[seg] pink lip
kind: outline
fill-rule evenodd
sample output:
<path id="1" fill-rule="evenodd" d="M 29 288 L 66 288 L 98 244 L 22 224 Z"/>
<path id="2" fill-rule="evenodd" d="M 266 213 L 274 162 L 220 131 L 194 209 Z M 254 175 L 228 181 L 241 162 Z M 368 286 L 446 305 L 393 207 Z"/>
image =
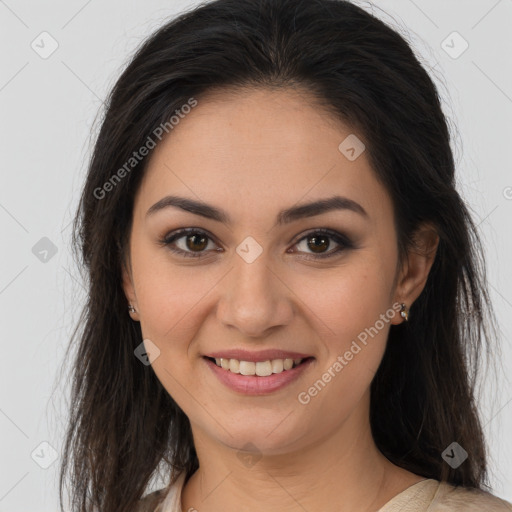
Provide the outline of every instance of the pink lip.
<path id="1" fill-rule="evenodd" d="M 252 376 L 246 376 L 229 371 L 218 366 L 213 362 L 205 357 L 204 361 L 221 382 L 232 390 L 243 394 L 252 395 L 265 395 L 280 390 L 298 378 L 310 365 L 314 360 L 314 358 L 310 358 L 294 368 L 275 374 L 266 377 Z M 279 359 L 280 357 L 266 358 L 269 359 Z"/>
<path id="2" fill-rule="evenodd" d="M 251 362 L 256 362 L 277 359 L 304 359 L 310 357 L 312 355 L 295 352 L 273 349 L 269 349 L 256 352 L 253 352 L 241 349 L 232 349 L 230 350 L 214 352 L 206 355 L 205 357 L 230 359 L 234 359 Z"/>

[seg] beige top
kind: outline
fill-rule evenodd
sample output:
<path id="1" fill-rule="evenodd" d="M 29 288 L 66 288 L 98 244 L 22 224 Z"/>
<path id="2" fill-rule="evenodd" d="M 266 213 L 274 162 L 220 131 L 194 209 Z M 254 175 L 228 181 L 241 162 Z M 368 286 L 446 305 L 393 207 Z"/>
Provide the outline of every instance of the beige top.
<path id="1" fill-rule="evenodd" d="M 394 497 L 376 512 L 512 512 L 512 504 L 484 491 L 459 487 L 432 479 L 425 479 L 411 486 Z M 164 500 L 157 507 L 151 505 L 154 499 L 163 496 L 166 490 L 159 490 L 142 499 L 139 508 L 134 512 L 183 512 L 181 508 L 181 494 L 185 479 L 185 473 L 181 473 L 174 484 L 170 488 Z"/>

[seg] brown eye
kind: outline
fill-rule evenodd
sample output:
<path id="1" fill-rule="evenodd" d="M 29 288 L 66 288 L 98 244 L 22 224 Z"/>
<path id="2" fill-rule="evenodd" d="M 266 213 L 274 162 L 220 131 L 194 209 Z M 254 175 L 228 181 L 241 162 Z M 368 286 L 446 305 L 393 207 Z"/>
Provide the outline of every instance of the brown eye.
<path id="1" fill-rule="evenodd" d="M 329 248 L 330 243 L 329 242 L 329 237 L 323 235 L 318 236 L 311 236 L 307 237 L 308 241 L 308 248 L 312 250 L 312 251 L 316 253 L 320 252 L 321 253 Z"/>
<path id="2" fill-rule="evenodd" d="M 337 232 L 325 229 L 319 229 L 308 234 L 297 242 L 296 246 L 300 248 L 301 243 L 305 247 L 297 252 L 306 253 L 305 258 L 315 259 L 328 258 L 337 254 L 343 251 L 354 247 L 353 243 L 345 236 Z M 336 246 L 339 246 L 330 251 L 333 241 Z"/>
<path id="3" fill-rule="evenodd" d="M 208 234 L 201 230 L 192 228 L 187 229 L 183 229 L 168 235 L 162 240 L 160 240 L 161 245 L 168 246 L 171 251 L 185 257 L 202 257 L 208 252 L 207 249 L 209 242 L 213 243 L 211 238 Z"/>
<path id="4" fill-rule="evenodd" d="M 208 244 L 208 237 L 201 234 L 191 234 L 186 236 L 186 242 L 187 248 L 193 251 L 200 251 L 206 248 Z"/>
<path id="5" fill-rule="evenodd" d="M 210 235 L 204 231 L 196 228 L 186 228 L 169 234 L 162 240 L 160 240 L 160 244 L 168 247 L 170 251 L 184 257 L 193 257 L 197 258 L 207 256 L 207 253 L 212 251 L 222 251 L 222 248 L 213 248 L 208 249 L 210 242 L 215 247 L 216 245 Z M 326 229 L 321 229 L 311 232 L 305 236 L 294 245 L 299 246 L 304 242 L 305 248 L 296 252 L 305 253 L 304 258 L 314 259 L 329 258 L 343 251 L 354 247 L 351 241 L 345 236 L 337 232 Z M 333 243 L 338 246 L 329 251 Z"/>

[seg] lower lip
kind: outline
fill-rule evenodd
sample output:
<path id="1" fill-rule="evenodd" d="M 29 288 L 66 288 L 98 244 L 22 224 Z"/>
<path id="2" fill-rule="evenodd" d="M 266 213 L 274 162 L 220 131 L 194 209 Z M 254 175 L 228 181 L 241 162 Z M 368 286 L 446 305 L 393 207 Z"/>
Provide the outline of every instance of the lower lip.
<path id="1" fill-rule="evenodd" d="M 222 383 L 231 389 L 237 392 L 249 395 L 265 395 L 280 390 L 295 380 L 313 363 L 314 359 L 310 358 L 299 365 L 289 370 L 286 370 L 280 373 L 264 377 L 254 376 L 247 376 L 231 372 L 220 367 L 209 359 L 204 358 L 205 362 Z"/>

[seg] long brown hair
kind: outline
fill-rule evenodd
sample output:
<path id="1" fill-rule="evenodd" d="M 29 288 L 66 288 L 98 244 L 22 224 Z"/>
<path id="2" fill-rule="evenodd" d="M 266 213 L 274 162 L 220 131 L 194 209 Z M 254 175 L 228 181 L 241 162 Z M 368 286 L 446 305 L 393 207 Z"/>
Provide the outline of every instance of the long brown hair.
<path id="1" fill-rule="evenodd" d="M 127 253 L 127 238 L 131 228 L 133 199 L 147 166 L 148 156 L 124 173 L 118 172 L 159 126 L 166 123 L 178 108 L 216 87 L 303 87 L 368 141 L 367 154 L 375 172 L 393 199 L 401 262 L 412 242 L 415 229 L 423 222 L 433 223 L 441 240 L 425 289 L 411 308 L 411 321 L 391 328 L 385 355 L 371 386 L 370 423 L 377 446 L 392 462 L 416 474 L 478 489 L 487 484 L 486 454 L 482 427 L 476 410 L 475 387 L 480 358 L 495 344 L 494 321 L 487 291 L 483 253 L 475 224 L 455 187 L 455 166 L 448 127 L 434 83 L 405 40 L 385 23 L 346 0 L 218 0 L 198 6 L 167 23 L 143 43 L 110 92 L 74 224 L 74 247 L 87 279 L 88 299 L 73 337 L 77 349 L 72 369 L 71 409 L 60 478 L 61 508 L 66 477 L 70 478 L 72 511 L 131 511 L 158 468 L 174 475 L 183 470 L 189 476 L 199 467 L 188 419 L 161 384 L 150 366 L 142 365 L 133 352 L 142 340 L 140 325 L 129 318 L 120 272 Z M 469 458 L 455 470 L 442 459 L 441 454 L 455 440 L 468 452 Z"/>

